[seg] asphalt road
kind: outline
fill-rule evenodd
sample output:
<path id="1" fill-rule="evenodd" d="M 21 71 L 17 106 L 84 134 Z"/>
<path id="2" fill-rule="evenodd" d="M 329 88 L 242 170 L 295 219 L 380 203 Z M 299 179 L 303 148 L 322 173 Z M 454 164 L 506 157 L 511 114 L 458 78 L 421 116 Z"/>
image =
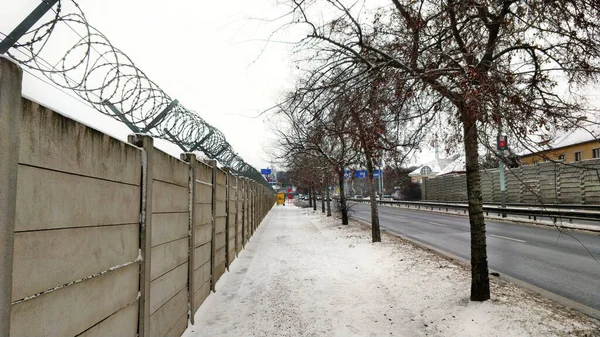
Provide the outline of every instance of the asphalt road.
<path id="1" fill-rule="evenodd" d="M 556 228 L 534 226 L 496 221 L 486 220 L 488 256 L 489 267 L 497 271 L 598 310 L 600 310 L 600 235 L 578 231 L 566 231 L 570 235 L 560 234 Z M 403 209 L 385 206 L 379 206 L 380 225 L 388 231 L 416 240 L 463 258 L 470 259 L 470 238 L 468 217 L 442 214 L 432 212 Z M 352 216 L 370 223 L 370 206 L 366 204 L 354 204 Z"/>

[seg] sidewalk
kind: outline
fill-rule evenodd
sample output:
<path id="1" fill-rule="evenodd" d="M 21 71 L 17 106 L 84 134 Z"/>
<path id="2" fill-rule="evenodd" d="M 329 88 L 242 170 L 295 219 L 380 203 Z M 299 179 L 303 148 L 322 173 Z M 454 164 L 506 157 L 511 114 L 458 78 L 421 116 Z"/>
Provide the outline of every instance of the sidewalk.
<path id="1" fill-rule="evenodd" d="M 441 336 L 600 336 L 600 322 L 501 281 L 492 279 L 492 300 L 482 303 L 469 302 L 470 272 L 463 267 L 436 255 L 417 248 L 399 239 L 385 234 L 382 243 L 372 244 L 369 229 L 353 222 L 350 226 L 341 226 L 338 219 L 324 217 L 321 212 L 289 206 L 274 207 L 244 250 L 217 284 L 217 293 L 211 294 L 195 315 L 196 325 L 189 327 L 184 336 Z"/>

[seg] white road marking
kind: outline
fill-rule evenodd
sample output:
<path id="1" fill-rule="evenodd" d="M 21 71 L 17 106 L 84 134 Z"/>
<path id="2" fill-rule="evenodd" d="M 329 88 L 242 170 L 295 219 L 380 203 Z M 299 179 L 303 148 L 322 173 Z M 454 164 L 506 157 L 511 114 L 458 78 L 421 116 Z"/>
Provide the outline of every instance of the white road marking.
<path id="1" fill-rule="evenodd" d="M 527 241 L 512 238 L 503 236 L 495 235 L 491 234 L 488 236 L 490 236 L 503 239 L 509 240 L 517 242 L 525 243 Z"/>
<path id="2" fill-rule="evenodd" d="M 434 225 L 443 227 L 447 227 L 449 226 L 437 223 L 431 222 L 426 222 L 432 225 Z"/>

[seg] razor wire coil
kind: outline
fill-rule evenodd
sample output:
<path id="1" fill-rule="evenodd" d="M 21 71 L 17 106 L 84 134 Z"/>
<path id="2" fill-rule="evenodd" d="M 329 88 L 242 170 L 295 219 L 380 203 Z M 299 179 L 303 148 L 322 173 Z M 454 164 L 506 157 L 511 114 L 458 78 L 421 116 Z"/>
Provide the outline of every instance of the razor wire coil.
<path id="1" fill-rule="evenodd" d="M 175 143 L 188 152 L 201 152 L 225 166 L 230 168 L 234 174 L 247 177 L 266 184 L 265 180 L 259 172 L 236 154 L 221 131 L 209 124 L 195 112 L 186 108 L 167 94 L 140 69 L 133 62 L 123 51 L 112 45 L 106 36 L 89 24 L 83 11 L 75 0 L 59 0 L 53 10 L 46 15 L 14 44 L 7 54 L 20 65 L 40 73 L 58 87 L 72 91 L 98 111 L 126 124 L 134 132 L 143 132 L 155 137 L 168 140 Z M 63 25 L 75 33 L 75 42 L 67 44 L 66 51 L 54 65 L 45 60 L 45 53 L 52 41 L 51 36 Z M 74 10 L 65 13 L 65 2 L 74 4 Z"/>

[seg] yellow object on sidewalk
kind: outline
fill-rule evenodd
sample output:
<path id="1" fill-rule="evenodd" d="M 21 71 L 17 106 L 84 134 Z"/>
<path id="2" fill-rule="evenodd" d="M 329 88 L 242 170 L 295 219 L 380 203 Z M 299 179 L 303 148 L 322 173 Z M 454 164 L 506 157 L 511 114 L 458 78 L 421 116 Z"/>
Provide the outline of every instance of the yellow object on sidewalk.
<path id="1" fill-rule="evenodd" d="M 285 205 L 285 197 L 286 197 L 285 193 L 281 192 L 282 193 L 277 193 L 277 205 Z"/>

